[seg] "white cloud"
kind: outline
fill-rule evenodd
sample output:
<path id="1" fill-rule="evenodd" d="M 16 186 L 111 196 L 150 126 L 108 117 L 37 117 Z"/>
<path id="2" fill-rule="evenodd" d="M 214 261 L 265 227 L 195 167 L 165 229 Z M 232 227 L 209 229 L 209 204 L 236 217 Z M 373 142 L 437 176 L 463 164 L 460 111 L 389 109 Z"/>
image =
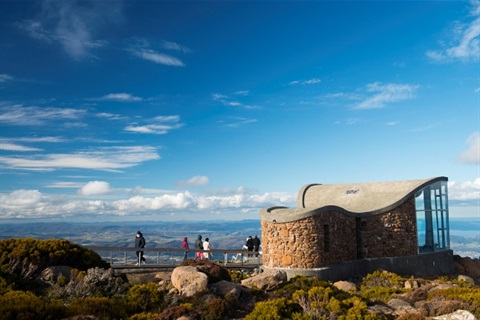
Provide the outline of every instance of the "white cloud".
<path id="1" fill-rule="evenodd" d="M 479 132 L 475 132 L 469 136 L 467 140 L 468 148 L 461 153 L 460 154 L 457 158 L 460 162 L 467 164 L 480 165 L 480 134 Z"/>
<path id="2" fill-rule="evenodd" d="M 449 200 L 464 201 L 473 201 L 480 202 L 480 177 L 472 181 L 463 182 L 461 183 L 453 181 L 448 181 L 448 186 Z"/>
<path id="3" fill-rule="evenodd" d="M 418 89 L 419 85 L 403 84 L 397 84 L 393 83 L 387 84 L 383 84 L 376 82 L 377 83 L 368 84 L 366 88 L 367 93 L 371 94 L 371 95 L 355 106 L 354 109 L 364 109 L 383 108 L 388 103 L 396 102 L 404 100 L 411 99 L 415 97 L 415 91 Z"/>
<path id="4" fill-rule="evenodd" d="M 132 38 L 126 50 L 128 52 L 132 55 L 141 59 L 159 64 L 170 66 L 179 67 L 184 67 L 185 65 L 181 60 L 175 57 L 161 52 L 157 50 L 151 49 L 152 45 L 147 39 L 141 38 Z M 172 50 L 185 53 L 190 51 L 190 50 L 174 42 L 165 41 L 159 46 L 163 49 Z"/>
<path id="5" fill-rule="evenodd" d="M 91 181 L 79 189 L 77 193 L 82 196 L 92 196 L 103 195 L 108 194 L 112 192 L 112 189 L 109 183 L 104 181 Z"/>
<path id="6" fill-rule="evenodd" d="M 321 80 L 317 78 L 311 78 L 313 79 L 303 80 L 295 80 L 290 82 L 289 85 L 309 85 L 316 84 L 321 82 Z"/>
<path id="7" fill-rule="evenodd" d="M 190 53 L 191 51 L 190 49 L 175 42 L 165 41 L 163 43 L 163 48 L 170 50 L 179 51 L 185 53 Z"/>
<path id="8" fill-rule="evenodd" d="M 128 93 L 110 93 L 100 98 L 100 100 L 114 101 L 123 102 L 135 102 L 142 101 L 143 99 L 139 97 L 134 96 Z"/>
<path id="9" fill-rule="evenodd" d="M 195 176 L 185 181 L 181 181 L 177 183 L 178 186 L 185 187 L 202 187 L 206 186 L 209 182 L 209 181 L 208 177 L 204 176 Z"/>
<path id="10" fill-rule="evenodd" d="M 0 208 L 7 210 L 21 210 L 25 208 L 34 207 L 41 203 L 42 198 L 42 194 L 37 190 L 24 190 L 22 189 L 14 191 L 9 194 L 0 194 Z"/>
<path id="11" fill-rule="evenodd" d="M 29 147 L 24 146 L 12 143 L 4 143 L 0 142 L 0 150 L 13 151 L 36 151 L 40 151 L 41 149 Z"/>
<path id="12" fill-rule="evenodd" d="M 474 18 L 474 20 L 467 23 L 463 23 L 456 21 L 454 27 L 448 30 L 453 30 L 452 39 L 440 50 L 431 50 L 426 53 L 427 57 L 436 62 L 446 62 L 458 60 L 465 61 L 478 61 L 480 57 L 480 1 L 476 0 L 471 1 L 472 7 L 471 14 Z"/>
<path id="13" fill-rule="evenodd" d="M 232 99 L 228 96 L 223 94 L 215 93 L 213 95 L 212 93 L 212 98 L 214 101 L 218 101 L 222 103 L 223 105 L 231 107 L 238 107 L 249 110 L 255 109 L 259 109 L 259 107 L 255 105 L 246 104 L 236 100 Z M 242 91 L 234 93 L 239 96 L 244 96 L 248 95 L 248 91 Z"/>
<path id="14" fill-rule="evenodd" d="M 159 64 L 170 66 L 182 67 L 186 65 L 179 59 L 175 57 L 162 53 L 160 53 L 150 49 L 140 48 L 142 49 L 130 49 L 129 52 L 133 55 L 142 59 L 153 62 Z"/>
<path id="15" fill-rule="evenodd" d="M 240 117 L 230 117 L 228 121 L 222 121 L 223 125 L 227 127 L 233 128 L 237 128 L 242 126 L 250 124 L 255 123 L 259 120 L 255 119 L 252 119 Z"/>
<path id="16" fill-rule="evenodd" d="M 169 116 L 158 116 L 152 119 L 151 122 L 155 122 L 157 123 L 141 125 L 135 124 L 130 125 L 124 128 L 125 131 L 136 133 L 151 134 L 167 134 L 169 131 L 183 127 L 183 124 L 179 123 L 180 119 L 179 115 L 173 115 Z"/>
<path id="17" fill-rule="evenodd" d="M 147 161 L 160 159 L 160 157 L 156 152 L 155 148 L 147 146 L 132 146 L 128 147 L 111 147 L 90 151 L 86 151 L 69 154 L 58 154 L 38 155 L 32 156 L 28 158 L 24 157 L 12 157 L 0 156 L 0 162 L 10 168 L 37 171 L 50 171 L 67 168 L 85 169 L 109 171 L 114 171 L 118 172 L 119 170 L 135 166 L 143 162 Z"/>
<path id="18" fill-rule="evenodd" d="M 45 187 L 50 188 L 75 188 L 77 189 L 82 187 L 82 184 L 78 182 L 54 182 L 45 186 Z"/>
<path id="19" fill-rule="evenodd" d="M 63 108 L 47 107 L 43 108 L 36 106 L 8 105 L 0 108 L 0 123 L 15 125 L 34 125 L 36 126 L 43 125 L 48 122 L 59 120 L 75 120 L 80 118 L 87 112 L 83 110 L 68 108 Z"/>
<path id="20" fill-rule="evenodd" d="M 107 201 L 103 200 L 81 200 L 72 195 L 45 195 L 36 190 L 18 190 L 8 194 L 0 194 L 0 209 L 2 213 L 0 220 L 11 219 L 48 218 L 55 217 L 68 219 L 81 215 L 85 217 L 108 216 L 114 218 L 115 216 L 132 217 L 142 214 L 143 216 L 152 215 L 178 214 L 180 218 L 186 215 L 193 217 L 206 217 L 207 213 L 214 213 L 218 214 L 235 212 L 244 218 L 244 212 L 250 212 L 258 214 L 260 208 L 276 205 L 290 206 L 295 204 L 296 196 L 288 193 L 272 193 L 258 194 L 246 192 L 245 188 L 240 188 L 233 193 L 218 195 L 195 194 L 188 191 L 175 193 L 168 192 L 152 197 L 136 195 L 128 198 Z M 92 181 L 82 187 L 83 195 L 91 197 L 105 194 L 113 191 L 108 183 L 99 181 Z"/>
<path id="21" fill-rule="evenodd" d="M 3 73 L 4 74 L 0 74 L 0 83 L 8 82 L 9 81 L 13 79 L 13 77 L 7 74 Z"/>
<path id="22" fill-rule="evenodd" d="M 154 118 L 155 121 L 164 122 L 178 122 L 180 119 L 181 118 L 177 115 L 171 115 L 169 116 L 158 116 Z"/>
<path id="23" fill-rule="evenodd" d="M 104 46 L 106 41 L 94 39 L 95 35 L 100 28 L 104 26 L 111 27 L 113 23 L 116 23 L 122 20 L 121 7 L 121 2 L 115 1 L 60 1 L 48 0 L 42 2 L 42 12 L 37 20 L 26 20 L 22 21 L 17 24 L 20 28 L 27 32 L 32 38 L 51 44 L 56 43 L 60 44 L 67 53 L 73 58 L 78 60 L 88 57 L 93 57 L 90 53 L 91 49 Z"/>

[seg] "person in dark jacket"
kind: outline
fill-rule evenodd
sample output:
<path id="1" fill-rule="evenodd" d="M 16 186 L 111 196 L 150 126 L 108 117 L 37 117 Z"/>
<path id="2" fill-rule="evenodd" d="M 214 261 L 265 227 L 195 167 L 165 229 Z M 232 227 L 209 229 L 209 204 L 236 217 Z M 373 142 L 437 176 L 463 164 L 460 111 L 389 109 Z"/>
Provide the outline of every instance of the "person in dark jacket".
<path id="1" fill-rule="evenodd" d="M 248 236 L 247 240 L 246 238 L 246 242 L 247 250 L 249 251 L 253 251 L 253 240 L 251 236 Z M 250 257 L 253 255 L 249 254 L 248 253 L 248 257 Z"/>
<path id="2" fill-rule="evenodd" d="M 195 242 L 195 249 L 202 250 L 203 250 L 203 246 L 202 237 L 200 234 Z M 202 252 L 197 252 L 196 255 L 195 259 L 197 260 L 198 259 L 202 260 L 203 259 L 203 255 Z"/>
<path id="3" fill-rule="evenodd" d="M 256 234 L 252 241 L 253 245 L 253 251 L 255 252 L 255 256 L 258 257 L 259 255 L 259 249 L 261 242 L 259 238 L 258 238 Z"/>
<path id="4" fill-rule="evenodd" d="M 136 235 L 135 242 L 135 248 L 139 248 L 143 249 L 144 248 L 146 243 L 145 239 L 140 231 L 138 231 Z M 144 252 L 142 251 L 137 251 L 136 250 L 137 260 L 136 266 L 138 266 L 141 264 L 145 264 L 146 260 L 143 255 L 144 255 Z"/>

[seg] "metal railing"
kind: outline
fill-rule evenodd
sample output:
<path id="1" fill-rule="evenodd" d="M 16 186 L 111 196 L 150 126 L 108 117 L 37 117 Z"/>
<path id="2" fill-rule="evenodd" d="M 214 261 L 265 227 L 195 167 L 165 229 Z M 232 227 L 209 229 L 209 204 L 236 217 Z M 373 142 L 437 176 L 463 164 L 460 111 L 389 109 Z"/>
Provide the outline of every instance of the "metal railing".
<path id="1" fill-rule="evenodd" d="M 96 252 L 106 261 L 113 265 L 126 265 L 137 262 L 136 252 L 140 251 L 144 251 L 144 256 L 150 264 L 154 261 L 158 265 L 180 265 L 184 259 L 185 253 L 187 251 L 187 258 L 191 258 L 195 259 L 197 252 L 203 253 L 210 252 L 212 256 L 209 260 L 217 262 L 226 266 L 229 264 L 239 264 L 243 266 L 245 263 L 261 265 L 261 252 L 254 252 L 241 249 L 236 250 L 226 249 L 214 249 L 208 250 L 169 248 L 144 248 L 122 247 L 92 246 L 86 246 L 87 248 Z"/>

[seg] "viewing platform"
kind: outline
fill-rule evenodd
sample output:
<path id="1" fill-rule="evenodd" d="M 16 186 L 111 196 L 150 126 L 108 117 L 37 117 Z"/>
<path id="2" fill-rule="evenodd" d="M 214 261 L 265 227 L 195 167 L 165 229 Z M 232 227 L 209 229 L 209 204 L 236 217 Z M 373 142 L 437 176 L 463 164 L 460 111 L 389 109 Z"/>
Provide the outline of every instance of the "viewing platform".
<path id="1" fill-rule="evenodd" d="M 173 269 L 181 264 L 184 260 L 185 251 L 187 254 L 187 259 L 195 259 L 197 252 L 205 253 L 208 252 L 213 255 L 209 260 L 229 269 L 253 269 L 261 267 L 262 263 L 262 253 L 258 251 L 258 258 L 255 252 L 239 249 L 235 250 L 229 249 L 213 249 L 208 251 L 195 249 L 188 250 L 176 248 L 144 248 L 142 249 L 130 247 L 85 246 L 89 249 L 94 251 L 100 255 L 102 259 L 110 263 L 112 269 L 120 270 L 133 269 L 140 269 L 143 273 L 147 269 L 161 270 L 169 269 Z M 143 251 L 146 262 L 145 264 L 136 265 L 137 261 L 136 251 Z"/>

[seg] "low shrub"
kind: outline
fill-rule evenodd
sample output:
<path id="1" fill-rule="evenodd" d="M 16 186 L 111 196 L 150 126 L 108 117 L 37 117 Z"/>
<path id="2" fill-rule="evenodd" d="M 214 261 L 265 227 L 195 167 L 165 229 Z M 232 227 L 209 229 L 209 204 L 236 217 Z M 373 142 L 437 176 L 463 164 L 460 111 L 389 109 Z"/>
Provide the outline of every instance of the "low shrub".
<path id="1" fill-rule="evenodd" d="M 76 299 L 70 302 L 67 306 L 67 315 L 71 317 L 74 316 L 94 316 L 98 320 L 123 319 L 127 318 L 127 307 L 125 301 L 122 299 L 117 299 L 102 297 L 96 298 L 84 298 Z"/>
<path id="2" fill-rule="evenodd" d="M 2 320 L 37 320 L 62 319 L 65 314 L 65 309 L 60 301 L 52 301 L 48 302 L 44 301 L 31 292 L 17 291 L 11 290 L 0 296 L 0 316 Z"/>
<path id="3" fill-rule="evenodd" d="M 463 302 L 464 309 L 469 311 L 474 314 L 476 318 L 480 319 L 480 287 L 470 288 L 464 288 L 458 287 L 456 288 L 452 288 L 441 290 L 437 290 L 432 292 L 428 294 L 428 299 L 449 300 L 454 300 Z"/>
<path id="4" fill-rule="evenodd" d="M 294 319 L 298 319 L 300 313 L 301 315 L 301 309 L 298 304 L 284 298 L 277 298 L 279 299 L 274 299 L 257 303 L 254 308 L 253 311 L 244 318 L 246 320 L 272 320 L 270 319 L 281 320 Z"/>
<path id="5" fill-rule="evenodd" d="M 148 311 L 162 307 L 164 295 L 159 289 L 157 283 L 152 282 L 145 284 L 136 284 L 131 287 L 128 292 L 127 298 L 131 309 L 137 312 L 142 311 Z"/>

